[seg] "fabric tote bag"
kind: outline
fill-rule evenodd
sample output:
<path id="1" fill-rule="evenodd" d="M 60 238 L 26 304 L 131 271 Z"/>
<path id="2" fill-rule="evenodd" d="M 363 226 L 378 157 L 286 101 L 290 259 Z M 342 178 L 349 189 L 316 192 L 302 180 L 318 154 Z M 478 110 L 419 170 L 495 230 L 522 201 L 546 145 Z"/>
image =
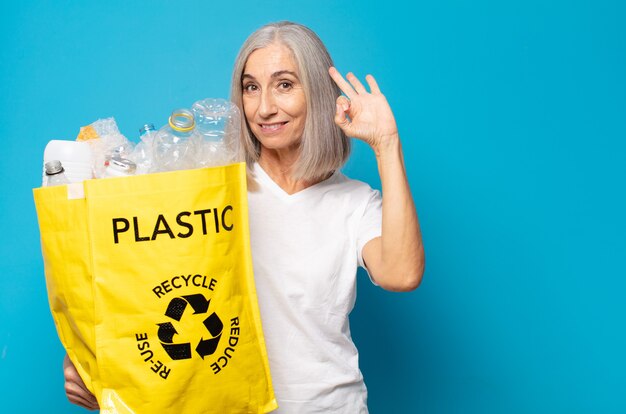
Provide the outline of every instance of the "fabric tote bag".
<path id="1" fill-rule="evenodd" d="M 34 189 L 50 306 L 60 339 L 89 389 L 96 394 L 102 413 L 266 413 L 276 408 L 254 284 L 249 236 L 245 163 L 228 166 L 86 181 L 82 184 Z"/>

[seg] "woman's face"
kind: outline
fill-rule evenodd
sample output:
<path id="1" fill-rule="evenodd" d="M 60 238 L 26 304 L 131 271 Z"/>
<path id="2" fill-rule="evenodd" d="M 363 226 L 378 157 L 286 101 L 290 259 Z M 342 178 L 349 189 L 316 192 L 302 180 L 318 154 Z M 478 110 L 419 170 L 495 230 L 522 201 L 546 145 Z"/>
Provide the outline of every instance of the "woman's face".
<path id="1" fill-rule="evenodd" d="M 303 134 L 307 110 L 305 94 L 298 73 L 298 69 L 289 49 L 280 43 L 274 43 L 266 47 L 256 50 L 249 56 L 244 69 L 242 78 L 243 100 L 244 113 L 250 129 L 265 149 L 297 151 Z"/>

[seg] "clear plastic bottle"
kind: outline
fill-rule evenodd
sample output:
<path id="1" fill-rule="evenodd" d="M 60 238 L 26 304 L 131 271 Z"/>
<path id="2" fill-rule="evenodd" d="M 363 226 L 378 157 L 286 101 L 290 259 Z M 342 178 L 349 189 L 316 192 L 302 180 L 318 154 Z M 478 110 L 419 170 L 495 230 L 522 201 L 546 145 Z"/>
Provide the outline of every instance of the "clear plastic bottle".
<path id="1" fill-rule="evenodd" d="M 151 123 L 147 124 L 144 124 L 139 130 L 139 134 L 141 141 L 150 144 L 153 138 L 153 136 L 156 131 L 155 126 Z"/>
<path id="2" fill-rule="evenodd" d="M 112 157 L 118 156 L 126 159 L 133 150 L 134 143 L 128 140 L 120 131 L 114 118 L 110 117 L 111 118 L 99 119 L 86 127 L 82 127 L 76 141 L 89 145 L 92 151 L 94 160 L 93 165 L 94 174 L 95 178 L 102 178 L 108 162 Z M 67 167 L 68 173 L 73 172 L 69 165 Z"/>
<path id="3" fill-rule="evenodd" d="M 194 103 L 191 110 L 194 114 L 197 125 L 196 129 L 202 137 L 201 147 L 198 152 L 198 160 L 199 166 L 217 166 L 224 165 L 239 161 L 239 147 L 241 119 L 240 111 L 234 103 L 223 99 L 207 98 Z"/>
<path id="4" fill-rule="evenodd" d="M 59 160 L 53 160 L 45 163 L 45 177 L 44 186 L 51 186 L 66 185 L 71 183 L 65 175 L 63 166 Z"/>
<path id="5" fill-rule="evenodd" d="M 155 128 L 153 124 L 144 124 L 139 130 L 139 136 L 141 141 L 135 146 L 133 151 L 128 158 L 135 163 L 137 167 L 136 174 L 145 174 L 152 171 L 154 155 L 153 150 L 153 143 L 156 132 Z"/>
<path id="6" fill-rule="evenodd" d="M 201 138 L 195 129 L 195 121 L 194 114 L 190 111 L 186 109 L 178 109 L 173 111 L 169 119 L 169 123 L 161 128 L 154 137 L 153 148 L 154 156 L 153 171 L 158 172 L 190 169 L 198 167 L 197 160 L 197 153 L 200 146 Z"/>

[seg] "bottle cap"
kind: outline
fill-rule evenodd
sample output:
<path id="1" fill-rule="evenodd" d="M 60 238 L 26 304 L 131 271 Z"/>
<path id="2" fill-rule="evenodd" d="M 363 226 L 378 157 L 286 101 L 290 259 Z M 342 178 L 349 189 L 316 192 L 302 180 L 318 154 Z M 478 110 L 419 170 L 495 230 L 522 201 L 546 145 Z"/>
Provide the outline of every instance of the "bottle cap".
<path id="1" fill-rule="evenodd" d="M 52 175 L 60 173 L 64 171 L 64 169 L 60 161 L 58 160 L 51 160 L 53 161 L 46 162 L 44 166 L 45 167 L 45 171 L 47 175 Z"/>
<path id="2" fill-rule="evenodd" d="M 136 170 L 136 164 L 130 160 L 116 156 L 113 156 L 109 161 L 107 169 L 109 168 L 122 173 L 129 175 L 135 174 Z"/>
<path id="3" fill-rule="evenodd" d="M 190 111 L 186 109 L 177 109 L 172 112 L 169 119 L 169 124 L 171 128 L 177 131 L 182 132 L 188 132 L 194 129 L 195 123 L 194 114 Z"/>

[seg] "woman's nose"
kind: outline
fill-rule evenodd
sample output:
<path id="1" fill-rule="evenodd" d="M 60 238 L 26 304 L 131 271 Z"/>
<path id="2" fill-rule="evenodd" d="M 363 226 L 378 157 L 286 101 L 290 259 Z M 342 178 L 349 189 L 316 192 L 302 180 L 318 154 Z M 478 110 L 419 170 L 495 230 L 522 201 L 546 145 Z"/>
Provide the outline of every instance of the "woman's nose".
<path id="1" fill-rule="evenodd" d="M 266 118 L 276 113 L 277 109 L 276 100 L 274 95 L 271 90 L 267 89 L 262 92 L 261 96 L 261 100 L 259 110 L 259 115 Z"/>

